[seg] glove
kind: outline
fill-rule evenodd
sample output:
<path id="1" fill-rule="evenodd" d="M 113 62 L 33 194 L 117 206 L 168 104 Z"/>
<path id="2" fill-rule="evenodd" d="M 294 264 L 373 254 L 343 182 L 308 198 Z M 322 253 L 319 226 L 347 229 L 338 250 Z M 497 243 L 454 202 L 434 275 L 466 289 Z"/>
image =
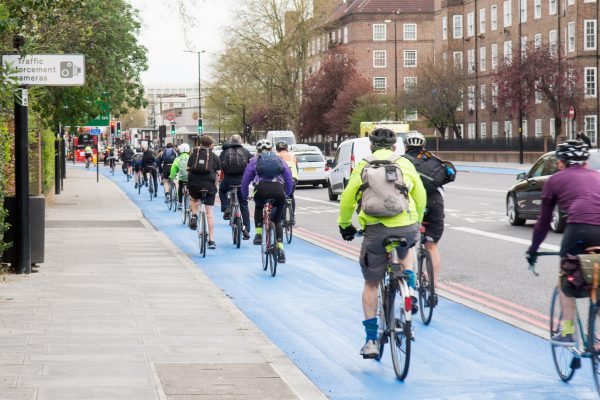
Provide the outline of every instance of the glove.
<path id="1" fill-rule="evenodd" d="M 536 264 L 538 256 L 536 252 L 530 252 L 529 249 L 526 253 L 526 258 L 529 265 L 533 266 Z"/>
<path id="2" fill-rule="evenodd" d="M 340 233 L 343 239 L 347 241 L 351 241 L 354 239 L 356 232 L 357 234 L 357 229 L 351 224 L 345 228 L 339 226 Z"/>

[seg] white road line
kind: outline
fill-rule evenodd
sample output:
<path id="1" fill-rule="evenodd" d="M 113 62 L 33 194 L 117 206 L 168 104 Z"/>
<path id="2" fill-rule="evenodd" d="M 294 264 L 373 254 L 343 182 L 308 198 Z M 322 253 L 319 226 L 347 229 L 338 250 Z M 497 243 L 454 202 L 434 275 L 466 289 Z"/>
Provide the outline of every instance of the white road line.
<path id="1" fill-rule="evenodd" d="M 298 196 L 297 194 L 294 194 L 294 197 L 297 199 L 315 202 L 318 203 L 326 204 L 333 207 L 339 207 L 339 204 L 335 202 L 316 199 L 311 198 L 302 196 Z"/>
<path id="2" fill-rule="evenodd" d="M 445 190 L 452 189 L 470 190 L 477 191 L 493 192 L 498 193 L 507 193 L 507 190 L 493 189 L 478 188 L 472 187 L 466 187 L 450 185 L 444 188 Z"/>
<path id="3" fill-rule="evenodd" d="M 503 240 L 509 242 L 521 244 L 529 246 L 532 242 L 529 240 L 517 238 L 510 236 L 488 232 L 472 228 L 466 227 L 450 227 L 450 229 L 482 236 L 496 239 Z M 543 243 L 540 247 L 546 250 L 553 251 L 560 251 L 560 246 L 552 245 Z"/>

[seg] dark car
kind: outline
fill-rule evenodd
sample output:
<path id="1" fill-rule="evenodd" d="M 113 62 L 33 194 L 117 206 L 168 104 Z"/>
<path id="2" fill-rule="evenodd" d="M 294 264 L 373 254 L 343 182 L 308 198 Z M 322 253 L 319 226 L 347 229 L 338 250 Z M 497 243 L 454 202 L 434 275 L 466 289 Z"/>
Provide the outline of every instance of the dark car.
<path id="1" fill-rule="evenodd" d="M 517 175 L 517 182 L 509 189 L 506 199 L 506 207 L 508 220 L 511 225 L 524 225 L 527 219 L 534 220 L 538 218 L 541 207 L 541 195 L 545 181 L 553 174 L 558 171 L 557 162 L 554 151 L 545 154 L 537 160 L 528 172 L 524 172 Z M 564 231 L 566 220 L 566 213 L 555 206 L 552 217 L 551 226 L 552 231 L 559 233 Z M 588 162 L 588 167 L 600 171 L 600 154 L 599 150 L 591 150 Z"/>

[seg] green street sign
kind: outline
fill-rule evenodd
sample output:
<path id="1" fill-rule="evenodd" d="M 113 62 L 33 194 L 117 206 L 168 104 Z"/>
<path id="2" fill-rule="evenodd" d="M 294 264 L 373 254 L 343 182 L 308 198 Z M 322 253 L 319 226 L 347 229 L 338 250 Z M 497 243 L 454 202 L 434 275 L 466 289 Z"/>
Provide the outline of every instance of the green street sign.
<path id="1" fill-rule="evenodd" d="M 102 111 L 100 115 L 99 115 L 95 118 L 87 122 L 84 126 L 109 126 L 110 120 L 110 108 L 108 103 L 101 101 L 100 100 L 99 104 Z"/>

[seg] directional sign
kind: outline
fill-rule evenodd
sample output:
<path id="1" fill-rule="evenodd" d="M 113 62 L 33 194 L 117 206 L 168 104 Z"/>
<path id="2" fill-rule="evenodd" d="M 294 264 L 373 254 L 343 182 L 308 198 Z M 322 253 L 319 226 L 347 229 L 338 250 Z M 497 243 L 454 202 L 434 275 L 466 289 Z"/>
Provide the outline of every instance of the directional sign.
<path id="1" fill-rule="evenodd" d="M 90 135 L 100 135 L 101 133 L 101 129 L 97 128 L 93 128 L 91 129 L 90 130 Z"/>
<path id="2" fill-rule="evenodd" d="M 50 55 L 46 54 L 19 56 L 21 55 L 2 55 L 2 64 L 8 72 L 9 76 L 17 79 L 19 85 L 61 86 L 80 86 L 84 84 L 85 80 L 85 60 L 84 55 L 78 54 Z"/>

